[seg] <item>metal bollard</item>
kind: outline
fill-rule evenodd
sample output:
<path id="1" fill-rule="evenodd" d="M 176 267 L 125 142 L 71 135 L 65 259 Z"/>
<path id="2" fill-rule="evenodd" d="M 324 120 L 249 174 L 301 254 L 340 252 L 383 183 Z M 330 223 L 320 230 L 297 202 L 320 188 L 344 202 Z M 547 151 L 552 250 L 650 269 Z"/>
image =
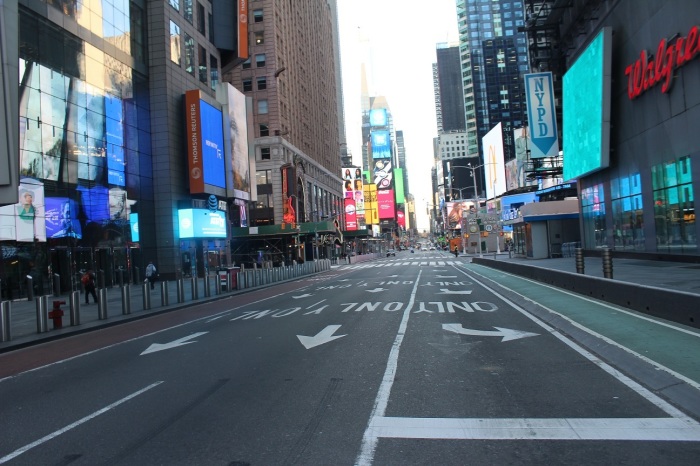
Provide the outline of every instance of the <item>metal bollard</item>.
<path id="1" fill-rule="evenodd" d="M 211 296 L 210 283 L 210 276 L 209 274 L 205 274 L 203 278 L 204 290 L 204 297 L 209 297 Z"/>
<path id="2" fill-rule="evenodd" d="M 612 255 L 611 250 L 607 249 L 602 251 L 602 262 L 603 272 L 604 278 L 613 279 L 613 272 Z"/>
<path id="3" fill-rule="evenodd" d="M 26 278 L 27 290 L 27 295 L 28 301 L 31 301 L 35 299 L 34 293 L 33 280 L 32 276 L 27 274 Z"/>
<path id="4" fill-rule="evenodd" d="M 48 296 L 37 296 L 35 299 L 37 322 L 37 333 L 43 333 L 48 331 Z"/>
<path id="5" fill-rule="evenodd" d="M 215 291 L 216 295 L 220 295 L 222 294 L 221 277 L 222 276 L 216 275 L 215 282 Z"/>
<path id="6" fill-rule="evenodd" d="M 193 301 L 198 299 L 198 286 L 196 277 L 192 277 L 190 278 L 191 290 L 191 298 Z"/>
<path id="7" fill-rule="evenodd" d="M 150 310 L 151 308 L 150 284 L 147 279 L 142 283 L 143 303 L 143 310 Z"/>
<path id="8" fill-rule="evenodd" d="M 98 292 L 98 320 L 106 320 L 108 317 L 107 288 L 100 288 Z"/>
<path id="9" fill-rule="evenodd" d="M 2 301 L 0 304 L 0 341 L 5 342 L 11 340 L 11 301 Z"/>
<path id="10" fill-rule="evenodd" d="M 140 268 L 138 267 L 134 267 L 133 272 L 134 284 L 138 284 L 140 281 Z"/>
<path id="11" fill-rule="evenodd" d="M 168 306 L 169 304 L 168 286 L 168 282 L 166 281 L 162 281 L 161 283 L 160 281 L 161 295 L 161 306 Z"/>
<path id="12" fill-rule="evenodd" d="M 70 309 L 70 325 L 73 326 L 80 325 L 80 290 L 71 291 L 69 303 Z"/>
<path id="13" fill-rule="evenodd" d="M 182 303 L 185 301 L 184 282 L 182 278 L 178 278 L 176 282 L 177 286 L 177 301 L 178 303 Z"/>
<path id="14" fill-rule="evenodd" d="M 105 274 L 104 270 L 101 269 L 97 271 L 97 287 L 101 289 L 106 287 L 105 286 Z"/>
<path id="15" fill-rule="evenodd" d="M 53 296 L 58 298 L 61 294 L 61 288 L 60 275 L 58 274 L 54 274 L 53 277 Z"/>
<path id="16" fill-rule="evenodd" d="M 575 254 L 576 272 L 580 274 L 584 274 L 584 262 L 583 249 L 581 248 L 576 248 L 575 250 Z"/>
<path id="17" fill-rule="evenodd" d="M 120 269 L 117 270 L 117 275 L 118 285 L 121 287 L 125 286 L 124 285 L 124 270 L 120 268 Z"/>
<path id="18" fill-rule="evenodd" d="M 131 314 L 131 298 L 130 287 L 128 284 L 125 286 L 121 286 L 122 310 L 122 315 L 127 315 Z"/>

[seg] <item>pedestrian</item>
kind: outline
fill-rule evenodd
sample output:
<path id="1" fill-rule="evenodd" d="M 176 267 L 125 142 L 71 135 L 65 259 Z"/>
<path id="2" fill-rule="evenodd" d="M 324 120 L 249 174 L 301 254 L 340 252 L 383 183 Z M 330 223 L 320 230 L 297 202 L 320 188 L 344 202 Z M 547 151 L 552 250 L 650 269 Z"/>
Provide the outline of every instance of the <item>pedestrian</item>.
<path id="1" fill-rule="evenodd" d="M 85 304 L 89 304 L 89 295 L 91 294 L 93 297 L 94 303 L 97 303 L 98 299 L 96 294 L 95 277 L 95 273 L 91 270 L 87 270 L 83 275 L 81 279 L 81 283 L 83 284 L 85 293 Z"/>
<path id="2" fill-rule="evenodd" d="M 459 251 L 458 246 L 455 246 L 454 251 L 455 258 L 456 257 L 458 257 L 459 253 Z"/>
<path id="3" fill-rule="evenodd" d="M 147 279 L 150 283 L 150 288 L 154 290 L 154 284 L 158 274 L 155 266 L 152 261 L 149 261 L 148 265 L 147 265 L 145 274 Z"/>

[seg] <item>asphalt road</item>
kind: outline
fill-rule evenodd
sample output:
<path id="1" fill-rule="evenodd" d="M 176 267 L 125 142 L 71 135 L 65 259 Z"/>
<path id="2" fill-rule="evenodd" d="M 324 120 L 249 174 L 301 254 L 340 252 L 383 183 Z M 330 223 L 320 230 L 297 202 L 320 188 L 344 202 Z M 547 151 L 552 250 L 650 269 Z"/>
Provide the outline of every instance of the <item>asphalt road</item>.
<path id="1" fill-rule="evenodd" d="M 445 252 L 406 252 L 367 264 L 348 265 L 305 279 L 0 356 L 0 433 L 0 464 L 55 465 L 141 464 L 156 465 L 265 465 L 558 464 L 696 464 L 700 455 L 700 423 L 644 382 L 643 357 L 638 364 L 627 361 L 623 372 L 615 365 L 626 357 L 636 361 L 637 347 L 624 351 L 625 356 L 601 359 L 609 347 L 618 350 L 637 343 L 599 338 L 599 331 L 577 326 L 584 336 L 558 328 L 530 308 L 535 300 L 562 314 L 597 305 L 560 291 L 509 283 L 508 292 L 490 284 L 487 272 Z M 698 335 L 690 335 L 687 349 L 694 352 Z M 589 351 L 591 335 L 596 335 L 597 352 Z M 692 387 L 694 374 L 685 374 Z"/>

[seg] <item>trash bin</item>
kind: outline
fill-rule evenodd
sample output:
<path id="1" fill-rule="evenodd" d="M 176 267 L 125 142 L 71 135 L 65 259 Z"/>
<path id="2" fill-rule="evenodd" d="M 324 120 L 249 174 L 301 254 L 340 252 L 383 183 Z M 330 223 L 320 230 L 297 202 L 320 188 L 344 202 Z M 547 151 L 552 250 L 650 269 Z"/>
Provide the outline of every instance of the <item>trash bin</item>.
<path id="1" fill-rule="evenodd" d="M 227 269 L 220 269 L 218 272 L 218 278 L 220 282 L 222 291 L 228 291 L 230 290 L 229 279 L 229 274 Z"/>
<path id="2" fill-rule="evenodd" d="M 237 275 L 240 270 L 241 270 L 240 267 L 229 267 L 228 269 L 229 281 L 231 289 L 232 290 L 236 290 L 237 288 Z"/>

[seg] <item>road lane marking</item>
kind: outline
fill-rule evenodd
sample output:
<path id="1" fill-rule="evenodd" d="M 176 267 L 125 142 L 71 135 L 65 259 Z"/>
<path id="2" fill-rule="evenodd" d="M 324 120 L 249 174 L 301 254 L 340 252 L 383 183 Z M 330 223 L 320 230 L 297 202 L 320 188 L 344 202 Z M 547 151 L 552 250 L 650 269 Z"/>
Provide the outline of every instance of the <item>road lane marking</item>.
<path id="1" fill-rule="evenodd" d="M 111 404 L 71 424 L 41 438 L 1 458 L 0 459 L 0 464 L 5 463 L 28 451 L 73 429 L 95 418 L 100 415 L 105 413 L 130 400 L 163 383 L 163 381 L 158 381 Z"/>
<path id="2" fill-rule="evenodd" d="M 700 425 L 675 418 L 563 418 L 555 419 L 533 418 L 516 418 L 512 419 L 484 418 L 430 418 L 376 417 L 369 426 L 376 438 L 479 440 L 576 440 L 593 441 L 597 440 L 642 441 L 700 441 Z"/>
<path id="3" fill-rule="evenodd" d="M 408 322 L 415 299 L 422 272 L 419 269 L 410 297 L 408 304 L 404 310 L 401 322 L 395 339 L 390 352 L 385 371 L 374 405 L 367 428 L 364 433 L 361 448 L 357 458 L 355 464 L 360 465 L 371 465 L 373 461 L 378 439 L 371 427 L 373 420 L 384 416 L 388 403 L 392 387 L 394 382 L 398 364 L 398 359 L 401 345 L 407 329 Z"/>

